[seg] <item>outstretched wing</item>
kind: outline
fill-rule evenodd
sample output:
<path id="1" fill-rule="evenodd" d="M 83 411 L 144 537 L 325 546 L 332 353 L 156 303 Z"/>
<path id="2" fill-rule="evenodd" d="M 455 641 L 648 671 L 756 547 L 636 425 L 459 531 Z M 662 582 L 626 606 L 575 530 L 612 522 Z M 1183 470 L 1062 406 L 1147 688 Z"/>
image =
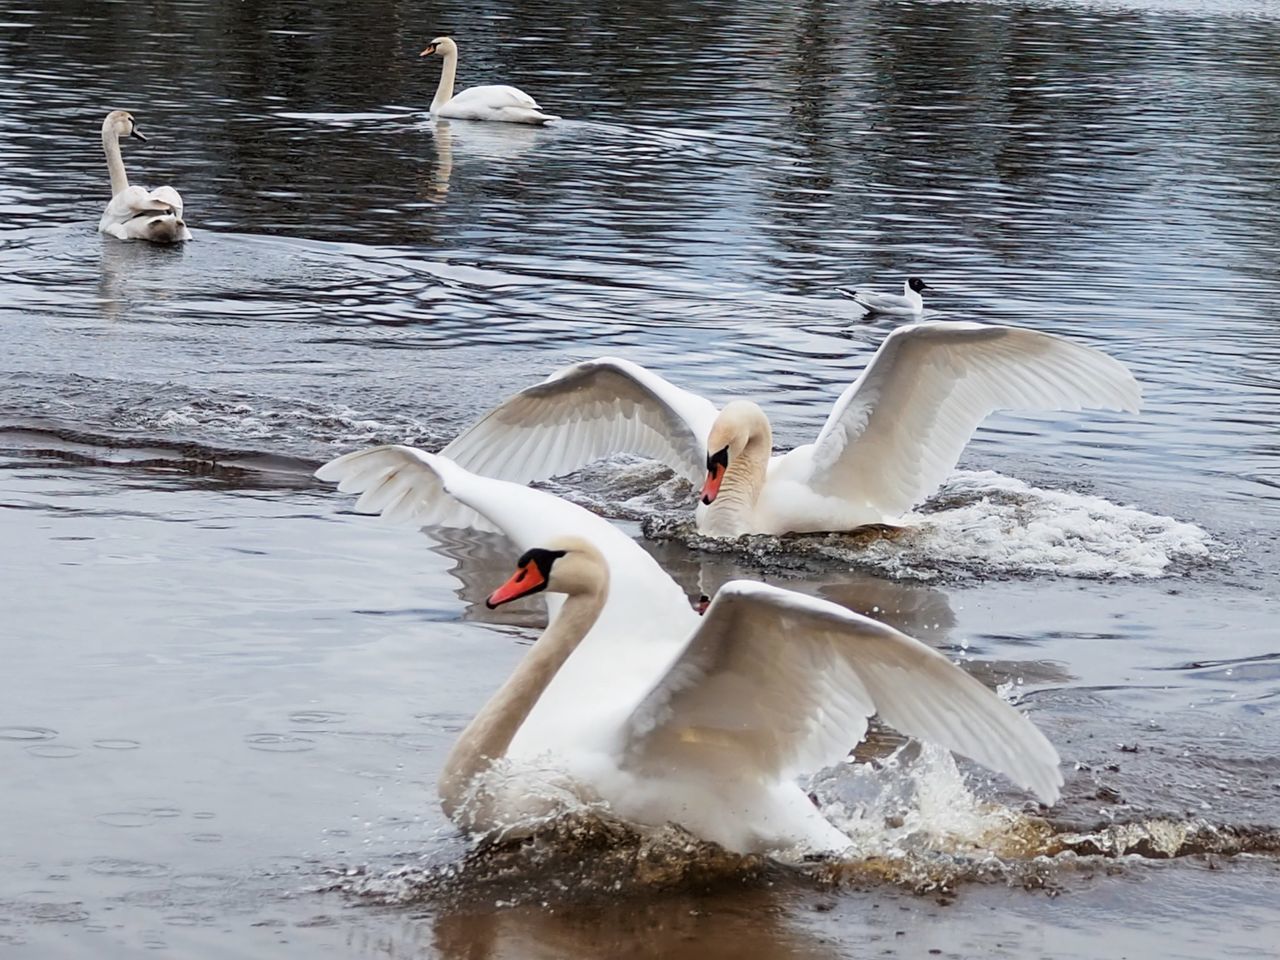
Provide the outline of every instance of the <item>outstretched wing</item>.
<path id="1" fill-rule="evenodd" d="M 740 775 L 786 780 L 839 761 L 864 736 L 868 717 L 874 713 L 902 733 L 946 747 L 998 771 L 1048 804 L 1056 801 L 1062 781 L 1057 751 L 1028 719 L 936 651 L 894 629 L 831 603 L 760 583 L 733 580 L 720 590 L 700 625 L 661 680 L 632 713 L 625 732 L 624 763 L 644 772 L 674 765 L 730 766 Z"/>
<path id="2" fill-rule="evenodd" d="M 635 543 L 606 520 L 552 494 L 520 484 L 475 475 L 444 456 L 401 445 L 386 445 L 349 453 L 321 466 L 315 473 L 319 479 L 337 483 L 339 491 L 360 494 L 354 508 L 357 512 L 379 514 L 387 521 L 418 526 L 472 527 L 500 531 L 522 551 L 567 534 L 581 535 L 600 545 L 623 543 L 628 553 L 648 555 Z"/>
<path id="3" fill-rule="evenodd" d="M 718 411 L 708 400 L 679 388 L 640 365 L 620 359 L 602 358 L 566 367 L 539 384 L 530 387 L 509 398 L 445 447 L 441 453 L 475 473 L 522 483 L 568 474 L 595 460 L 622 452 L 658 459 L 691 482 L 700 482 L 705 472 L 706 440 Z"/>
<path id="4" fill-rule="evenodd" d="M 645 550 L 612 524 L 577 505 L 535 488 L 472 474 L 445 457 L 402 445 L 376 447 L 341 456 L 316 470 L 318 479 L 337 483 L 340 491 L 361 494 L 354 509 L 366 513 L 379 513 L 389 521 L 420 525 L 480 526 L 502 532 L 516 547 L 513 557 L 530 548 L 545 545 L 565 535 L 578 535 L 594 544 L 605 557 L 615 584 L 597 623 L 605 637 L 620 624 L 634 630 L 636 624 L 651 624 L 659 637 L 672 610 L 692 617 L 685 594 Z M 548 604 L 554 612 L 556 600 L 549 597 Z"/>
<path id="5" fill-rule="evenodd" d="M 1096 408 L 1137 412 L 1142 391 L 1126 366 L 1099 351 L 1047 333 L 1027 329 L 962 322 L 929 322 L 901 327 L 888 336 L 859 378 L 841 395 L 814 444 L 811 487 L 835 497 L 855 493 L 888 517 L 899 515 L 931 494 L 947 478 L 978 425 L 997 408 L 1033 411 Z"/>

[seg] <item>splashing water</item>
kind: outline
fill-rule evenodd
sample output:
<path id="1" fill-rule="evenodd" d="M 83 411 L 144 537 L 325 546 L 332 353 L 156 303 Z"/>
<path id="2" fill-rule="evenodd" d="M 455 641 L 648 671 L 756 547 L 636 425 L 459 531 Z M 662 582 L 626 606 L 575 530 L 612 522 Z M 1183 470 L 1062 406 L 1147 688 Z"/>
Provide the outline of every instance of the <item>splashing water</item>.
<path id="1" fill-rule="evenodd" d="M 865 569 L 900 579 L 933 580 L 944 577 L 955 578 L 1049 574 L 1090 579 L 1152 578 L 1171 575 L 1220 559 L 1221 550 L 1208 533 L 1193 524 L 1118 504 L 1097 496 L 1038 488 L 991 471 L 954 473 L 940 493 L 920 510 L 907 514 L 897 527 L 868 527 L 848 533 L 742 537 L 728 542 L 696 534 L 688 517 L 646 517 L 643 532 L 654 539 L 672 539 L 703 551 L 729 553 L 763 568 L 787 569 L 806 566 L 806 561 Z"/>

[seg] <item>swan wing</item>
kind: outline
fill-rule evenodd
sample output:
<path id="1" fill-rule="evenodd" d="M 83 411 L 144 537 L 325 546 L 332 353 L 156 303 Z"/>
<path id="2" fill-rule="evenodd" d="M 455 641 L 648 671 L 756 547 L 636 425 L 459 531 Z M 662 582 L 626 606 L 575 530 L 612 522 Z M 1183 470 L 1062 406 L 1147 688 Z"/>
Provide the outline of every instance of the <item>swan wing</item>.
<path id="1" fill-rule="evenodd" d="M 114 196 L 107 206 L 104 219 L 113 222 L 122 222 L 140 215 L 175 212 L 181 213 L 182 200 L 172 187 L 163 187 L 153 192 L 149 192 L 143 187 L 134 185 L 127 188 Z"/>
<path id="2" fill-rule="evenodd" d="M 170 186 L 165 185 L 157 188 L 150 193 L 151 200 L 169 207 L 180 220 L 183 215 L 183 201 L 177 190 Z"/>
<path id="3" fill-rule="evenodd" d="M 616 358 L 602 358 L 569 366 L 503 402 L 444 448 L 441 453 L 475 473 L 525 483 L 569 473 L 593 461 L 621 452 L 658 459 L 694 484 L 705 474 L 706 440 L 718 411 L 708 400 L 679 388 L 638 364 Z"/>
<path id="4" fill-rule="evenodd" d="M 895 629 L 826 601 L 756 582 L 732 581 L 720 589 L 698 628 L 658 683 L 633 711 L 624 730 L 623 763 L 646 772 L 690 765 L 713 770 L 723 765 L 750 779 L 789 779 L 840 761 L 863 737 L 872 713 L 904 734 L 944 746 L 1001 773 L 1048 804 L 1056 801 L 1062 781 L 1057 751 L 1031 721 L 939 653 Z"/>
<path id="5" fill-rule="evenodd" d="M 996 409 L 1074 411 L 1091 408 L 1137 412 L 1142 390 L 1125 365 L 1097 350 L 1048 333 L 1014 327 L 937 321 L 900 327 L 887 337 L 860 376 L 838 399 L 813 448 L 810 485 L 820 493 L 863 500 L 886 517 L 896 517 L 931 494 L 948 476 L 978 425 Z"/>
<path id="6" fill-rule="evenodd" d="M 355 506 L 357 512 L 379 514 L 389 522 L 488 529 L 500 532 L 521 552 L 570 533 L 588 539 L 600 550 L 609 566 L 612 585 L 607 606 L 595 625 L 603 637 L 616 636 L 643 624 L 658 635 L 695 617 L 682 590 L 644 549 L 617 527 L 577 505 L 535 488 L 473 474 L 443 455 L 428 453 L 408 446 L 387 445 L 349 453 L 321 466 L 315 473 L 320 480 L 337 483 L 339 491 L 361 494 Z M 547 599 L 554 611 L 555 594 Z"/>
<path id="7" fill-rule="evenodd" d="M 340 492 L 361 494 L 354 509 L 362 513 L 379 514 L 389 522 L 424 526 L 469 527 L 500 531 L 523 550 L 563 533 L 588 532 L 597 525 L 612 529 L 604 520 L 550 494 L 526 486 L 475 476 L 445 457 L 402 445 L 386 445 L 349 453 L 324 464 L 315 473 L 319 479 L 337 484 Z"/>
<path id="8" fill-rule="evenodd" d="M 494 110 L 513 107 L 536 110 L 541 109 L 534 98 L 516 87 L 508 85 L 482 85 L 468 88 L 458 93 L 448 101 L 448 106 L 461 109 L 478 108 L 489 110 Z"/>

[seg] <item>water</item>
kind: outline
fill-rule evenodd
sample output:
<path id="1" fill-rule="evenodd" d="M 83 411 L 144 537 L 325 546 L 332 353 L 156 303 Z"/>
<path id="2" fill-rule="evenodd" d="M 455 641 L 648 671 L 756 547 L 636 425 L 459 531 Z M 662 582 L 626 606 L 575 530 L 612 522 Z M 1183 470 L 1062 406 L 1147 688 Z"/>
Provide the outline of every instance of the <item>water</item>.
<path id="1" fill-rule="evenodd" d="M 836 957 L 878 954 L 1037 957 L 1265 955 L 1273 946 L 1280 819 L 1280 650 L 1274 633 L 1280 464 L 1276 442 L 1280 29 L 1273 3 L 1253 2 L 657 4 L 127 3 L 0 2 L 0 755 L 0 941 L 7 956 L 583 956 L 687 956 Z M 925 276 L 936 316 L 1025 324 L 1095 344 L 1130 364 L 1146 392 L 1142 414 L 993 417 L 909 536 L 895 540 L 767 542 L 723 553 L 686 535 L 688 491 L 645 464 L 609 465 L 555 487 L 624 521 L 693 594 L 745 572 L 876 613 L 937 645 L 1030 710 L 1069 764 L 1066 797 L 1045 828 L 1023 817 L 1022 798 L 977 770 L 937 763 L 844 770 L 819 784 L 829 811 L 865 839 L 872 866 L 790 868 L 722 861 L 675 838 L 568 832 L 544 849 L 469 853 L 435 808 L 432 779 L 454 734 L 518 659 L 540 623 L 536 609 L 485 612 L 477 601 L 509 572 L 511 555 L 496 538 L 462 532 L 416 535 L 344 513 L 350 502 L 308 478 L 322 460 L 362 444 L 403 440 L 434 449 L 505 393 L 578 358 L 622 354 L 718 401 L 745 394 L 765 403 L 783 447 L 806 441 L 892 323 L 861 320 L 835 286 L 899 287 L 904 274 Z M 124 148 L 134 182 L 179 187 L 197 240 L 177 250 L 118 244 L 93 232 L 107 192 L 97 129 L 115 107 L 131 109 L 151 142 Z M 427 120 L 437 67 L 416 59 L 425 40 L 447 28 L 460 39 L 460 82 L 515 82 L 566 121 L 544 130 Z M 885 758 L 898 742 L 881 735 L 862 754 Z"/>

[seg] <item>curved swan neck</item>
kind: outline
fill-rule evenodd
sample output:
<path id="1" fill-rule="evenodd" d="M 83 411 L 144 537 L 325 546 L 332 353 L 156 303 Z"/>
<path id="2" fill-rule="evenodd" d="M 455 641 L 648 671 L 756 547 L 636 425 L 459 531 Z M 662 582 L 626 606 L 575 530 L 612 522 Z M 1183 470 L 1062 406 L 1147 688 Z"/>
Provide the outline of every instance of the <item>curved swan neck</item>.
<path id="1" fill-rule="evenodd" d="M 127 189 L 129 184 L 122 159 L 118 136 L 114 131 L 104 126 L 102 133 L 103 146 L 107 159 L 113 197 Z"/>
<path id="2" fill-rule="evenodd" d="M 768 467 L 772 454 L 772 440 L 771 425 L 761 410 L 753 420 L 746 444 L 736 456 L 731 456 L 716 498 L 708 509 L 707 520 L 708 531 L 717 535 L 734 536 L 755 531 L 752 520 L 755 507 L 766 481 Z"/>
<path id="3" fill-rule="evenodd" d="M 446 814 L 452 818 L 465 801 L 470 784 L 496 760 L 504 756 L 513 738 L 560 668 L 595 624 L 608 596 L 608 570 L 601 564 L 601 577 L 597 589 L 568 596 L 559 612 L 508 679 L 477 714 L 459 737 L 445 764 L 439 780 L 438 791 Z"/>
<path id="4" fill-rule="evenodd" d="M 432 112 L 437 111 L 453 98 L 457 61 L 457 50 L 447 50 L 443 56 L 443 65 L 438 87 L 430 108 Z"/>

